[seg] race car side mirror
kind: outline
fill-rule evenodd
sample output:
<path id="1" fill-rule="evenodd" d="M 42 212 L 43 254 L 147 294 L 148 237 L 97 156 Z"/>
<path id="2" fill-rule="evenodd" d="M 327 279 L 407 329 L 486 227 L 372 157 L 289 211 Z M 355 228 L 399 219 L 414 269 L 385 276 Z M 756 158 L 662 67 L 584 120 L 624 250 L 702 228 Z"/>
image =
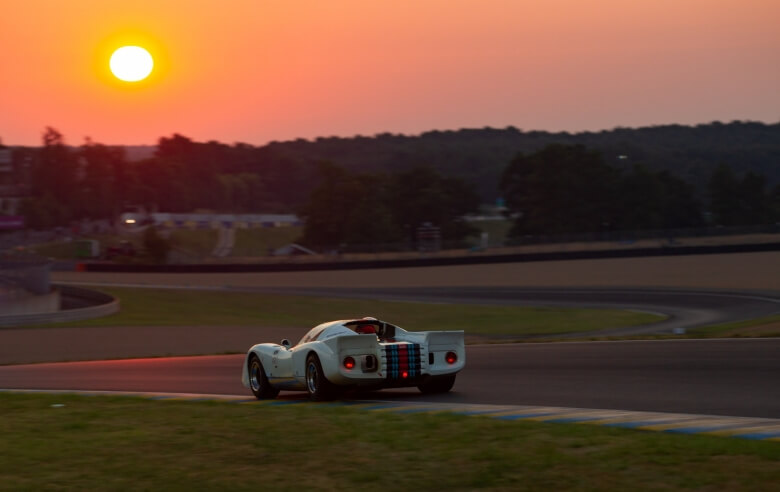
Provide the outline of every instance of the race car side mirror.
<path id="1" fill-rule="evenodd" d="M 290 346 L 290 341 L 287 339 L 282 339 L 281 344 L 283 346 L 286 348 L 289 348 Z"/>

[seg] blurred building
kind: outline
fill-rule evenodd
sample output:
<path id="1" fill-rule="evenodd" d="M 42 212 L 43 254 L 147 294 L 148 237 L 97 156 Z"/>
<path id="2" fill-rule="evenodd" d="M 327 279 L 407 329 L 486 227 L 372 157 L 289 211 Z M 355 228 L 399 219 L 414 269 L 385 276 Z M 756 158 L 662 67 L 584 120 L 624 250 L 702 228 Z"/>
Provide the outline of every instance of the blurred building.
<path id="1" fill-rule="evenodd" d="M 304 222 L 294 214 L 221 214 L 199 213 L 145 213 L 140 212 L 127 212 L 120 215 L 120 224 L 126 228 L 138 228 L 149 225 L 173 229 L 238 229 L 301 226 Z"/>
<path id="2" fill-rule="evenodd" d="M 31 158 L 25 152 L 15 152 L 12 148 L 0 147 L 0 230 L 19 229 L 23 228 L 23 219 L 19 215 L 19 207 L 22 199 L 29 195 L 29 187 L 27 183 L 27 175 Z"/>

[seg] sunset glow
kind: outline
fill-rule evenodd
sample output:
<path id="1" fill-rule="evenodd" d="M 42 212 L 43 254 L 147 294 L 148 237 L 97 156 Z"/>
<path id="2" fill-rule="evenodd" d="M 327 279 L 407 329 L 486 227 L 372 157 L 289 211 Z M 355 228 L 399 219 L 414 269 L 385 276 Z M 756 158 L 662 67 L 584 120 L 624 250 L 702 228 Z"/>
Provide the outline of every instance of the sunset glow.
<path id="1" fill-rule="evenodd" d="M 109 64 L 112 73 L 119 79 L 126 82 L 136 82 L 145 79 L 151 73 L 154 64 L 152 56 L 143 48 L 136 46 L 125 46 L 116 50 L 112 55 Z"/>
<path id="2" fill-rule="evenodd" d="M 592 0 L 517 1 L 439 0 L 409 2 L 348 0 L 291 2 L 138 0 L 133 2 L 31 0 L 7 3 L 0 19 L 0 45 L 14 48 L 0 50 L 0 137 L 8 145 L 37 145 L 47 124 L 60 130 L 71 144 L 79 144 L 85 136 L 109 144 L 153 144 L 159 137 L 177 132 L 197 139 L 262 144 L 272 140 L 395 133 L 417 134 L 428 130 L 512 126 L 525 130 L 576 131 L 675 123 L 686 124 L 739 120 L 777 121 L 780 114 L 780 64 L 775 62 L 780 44 L 780 3 L 776 0 Z M 112 52 L 122 46 L 142 46 L 154 57 L 154 68 L 148 78 L 130 84 L 116 79 L 107 66 Z"/>

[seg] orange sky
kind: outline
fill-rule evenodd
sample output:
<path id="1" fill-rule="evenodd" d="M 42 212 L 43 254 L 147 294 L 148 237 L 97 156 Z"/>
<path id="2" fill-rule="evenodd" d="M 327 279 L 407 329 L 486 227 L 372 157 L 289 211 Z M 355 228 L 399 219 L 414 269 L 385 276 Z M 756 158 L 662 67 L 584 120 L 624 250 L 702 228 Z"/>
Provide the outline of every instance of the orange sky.
<path id="1" fill-rule="evenodd" d="M 9 145 L 38 145 L 45 125 L 60 129 L 69 144 L 80 145 L 86 136 L 106 144 L 154 144 L 158 137 L 178 132 L 195 139 L 258 144 L 301 137 L 371 135 L 382 132 L 414 134 L 433 129 L 513 125 L 524 130 L 599 130 L 623 126 L 741 120 L 780 121 L 780 0 L 320 0 L 316 1 L 204 0 L 107 1 L 103 0 L 26 0 L 3 2 L 0 18 L 0 140 Z M 107 69 L 110 51 L 121 44 L 141 44 L 151 51 L 158 66 L 150 79 L 134 87 L 112 80 Z"/>

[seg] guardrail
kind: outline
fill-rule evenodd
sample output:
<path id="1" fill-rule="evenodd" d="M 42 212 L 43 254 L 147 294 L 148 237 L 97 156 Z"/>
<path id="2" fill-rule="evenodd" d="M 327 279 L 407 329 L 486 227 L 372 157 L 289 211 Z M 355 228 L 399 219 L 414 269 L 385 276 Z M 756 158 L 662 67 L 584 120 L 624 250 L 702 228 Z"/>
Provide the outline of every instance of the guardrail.
<path id="1" fill-rule="evenodd" d="M 389 259 L 327 261 L 295 261 L 276 263 L 219 263 L 197 264 L 138 264 L 82 263 L 77 265 L 77 271 L 104 272 L 162 273 L 229 273 L 258 272 L 309 271 L 439 266 L 570 260 L 690 255 L 780 251 L 780 241 L 771 243 L 718 245 L 673 246 L 575 251 L 565 251 L 501 254 L 476 253 L 465 256 L 426 256 L 411 258 Z"/>

